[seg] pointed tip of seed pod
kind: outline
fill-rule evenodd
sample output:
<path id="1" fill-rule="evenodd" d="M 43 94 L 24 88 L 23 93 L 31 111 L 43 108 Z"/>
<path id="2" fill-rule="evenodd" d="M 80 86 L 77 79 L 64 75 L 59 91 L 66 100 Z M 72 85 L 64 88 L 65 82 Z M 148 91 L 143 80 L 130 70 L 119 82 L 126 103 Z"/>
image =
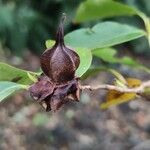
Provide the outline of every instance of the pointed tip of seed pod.
<path id="1" fill-rule="evenodd" d="M 67 17 L 66 18 L 66 13 L 62 13 L 61 20 L 63 23 L 65 21 Z"/>
<path id="2" fill-rule="evenodd" d="M 66 19 L 66 14 L 64 13 L 62 13 L 60 20 L 58 29 L 56 35 L 56 41 L 55 45 L 62 44 L 64 44 L 64 22 Z"/>
<path id="3" fill-rule="evenodd" d="M 62 13 L 60 20 L 60 24 L 59 27 L 62 27 L 66 19 L 67 18 L 66 13 Z"/>

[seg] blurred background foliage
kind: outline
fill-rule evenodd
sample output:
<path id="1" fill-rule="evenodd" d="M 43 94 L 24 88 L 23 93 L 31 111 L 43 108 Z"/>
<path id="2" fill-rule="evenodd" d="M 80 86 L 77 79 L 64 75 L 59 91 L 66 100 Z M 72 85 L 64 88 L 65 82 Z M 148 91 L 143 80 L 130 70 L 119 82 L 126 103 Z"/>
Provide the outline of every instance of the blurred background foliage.
<path id="1" fill-rule="evenodd" d="M 85 26 L 94 25 L 97 21 L 90 22 L 80 24 L 76 24 L 72 22 L 76 10 L 79 5 L 83 0 L 71 0 L 73 1 L 67 0 L 28 0 L 25 1 L 21 0 L 0 0 L 0 42 L 3 48 L 7 48 L 14 54 L 19 56 L 23 54 L 26 49 L 28 49 L 32 52 L 38 55 L 45 49 L 45 40 L 49 39 L 53 39 L 55 37 L 55 33 L 61 13 L 66 12 L 68 20 L 65 27 L 66 28 L 65 33 L 80 27 Z M 134 41 L 126 43 L 126 47 L 127 47 L 137 54 L 141 54 L 147 56 L 148 52 L 148 41 L 141 37 L 138 41 Z M 121 0 L 119 1 L 138 8 L 148 15 L 150 14 L 150 5 L 149 1 L 145 0 Z M 131 24 L 144 28 L 142 21 L 137 17 L 118 17 L 113 19 L 115 20 Z"/>
<path id="2" fill-rule="evenodd" d="M 31 0 L 33 1 L 27 0 L 26 1 L 20 0 L 0 0 L 0 39 L 1 43 L 4 47 L 8 47 L 14 54 L 18 55 L 22 54 L 23 50 L 27 48 L 34 52 L 34 53 L 39 54 L 44 48 L 45 50 L 45 40 L 49 38 L 54 38 L 59 18 L 62 12 L 66 12 L 68 17 L 68 18 L 72 18 L 72 16 L 77 5 L 80 1 L 76 0 L 72 1 L 66 0 L 67 1 L 57 0 Z M 68 31 L 70 27 L 71 26 L 68 26 Z"/>

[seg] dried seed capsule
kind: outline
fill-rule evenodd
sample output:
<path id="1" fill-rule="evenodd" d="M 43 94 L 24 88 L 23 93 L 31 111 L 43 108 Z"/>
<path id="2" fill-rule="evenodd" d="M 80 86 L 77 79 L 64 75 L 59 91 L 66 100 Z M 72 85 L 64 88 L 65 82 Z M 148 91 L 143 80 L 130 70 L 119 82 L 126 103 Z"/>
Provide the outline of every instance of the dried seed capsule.
<path id="1" fill-rule="evenodd" d="M 72 80 L 74 78 L 76 69 L 78 68 L 80 61 L 78 54 L 73 50 L 65 46 L 64 41 L 64 34 L 63 23 L 65 19 L 65 16 L 63 16 L 60 23 L 57 33 L 56 38 L 56 42 L 54 46 L 50 49 L 48 49 L 42 54 L 41 59 L 41 67 L 43 71 L 48 77 L 52 79 L 52 81 L 58 84 L 65 83 L 68 81 Z"/>

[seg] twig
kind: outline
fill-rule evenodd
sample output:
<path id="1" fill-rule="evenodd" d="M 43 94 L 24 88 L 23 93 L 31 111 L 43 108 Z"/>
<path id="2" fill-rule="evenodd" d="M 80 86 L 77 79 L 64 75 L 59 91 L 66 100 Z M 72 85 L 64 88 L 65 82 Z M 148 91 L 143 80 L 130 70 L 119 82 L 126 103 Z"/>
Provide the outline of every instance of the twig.
<path id="1" fill-rule="evenodd" d="M 139 87 L 133 88 L 121 87 L 113 85 L 104 84 L 96 86 L 93 86 L 93 87 L 89 85 L 82 85 L 81 84 L 80 89 L 85 90 L 85 89 L 92 90 L 96 90 L 100 89 L 107 90 L 114 90 L 124 93 L 135 93 L 139 94 L 144 93 L 146 88 L 150 88 L 150 80 L 147 81 L 142 83 Z"/>

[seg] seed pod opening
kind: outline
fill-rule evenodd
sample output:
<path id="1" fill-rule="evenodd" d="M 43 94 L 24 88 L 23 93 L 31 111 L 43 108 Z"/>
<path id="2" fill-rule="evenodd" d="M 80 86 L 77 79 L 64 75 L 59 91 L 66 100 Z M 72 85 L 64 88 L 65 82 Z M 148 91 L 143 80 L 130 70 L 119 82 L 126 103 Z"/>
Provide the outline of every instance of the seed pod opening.
<path id="1" fill-rule="evenodd" d="M 71 80 L 75 77 L 75 72 L 77 69 L 79 65 L 80 61 L 80 59 L 77 53 L 72 49 L 64 45 L 64 31 L 63 24 L 66 17 L 66 16 L 63 15 L 61 19 L 60 23 L 56 36 L 56 42 L 54 46 L 52 48 L 48 49 L 42 54 L 41 59 L 41 67 L 45 75 L 49 77 L 54 82 L 57 84 L 65 83 Z"/>

